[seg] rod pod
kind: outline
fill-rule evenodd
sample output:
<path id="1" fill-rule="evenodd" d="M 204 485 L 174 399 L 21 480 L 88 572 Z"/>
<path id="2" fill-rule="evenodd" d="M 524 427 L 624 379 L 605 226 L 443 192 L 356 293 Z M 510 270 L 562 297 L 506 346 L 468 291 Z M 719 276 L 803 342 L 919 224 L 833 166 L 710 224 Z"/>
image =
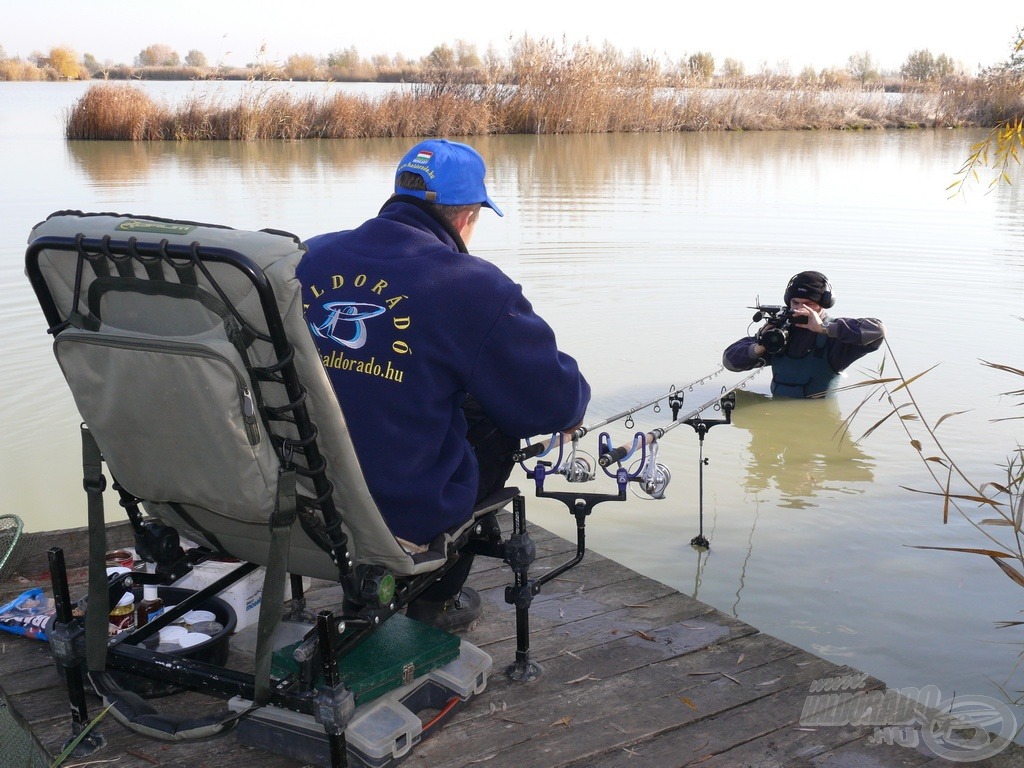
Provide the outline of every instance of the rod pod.
<path id="1" fill-rule="evenodd" d="M 699 534 L 689 541 L 692 546 L 709 549 L 710 544 L 703 531 L 704 468 L 710 461 L 704 456 L 704 440 L 707 433 L 712 427 L 721 424 L 731 424 L 731 415 L 736 403 L 735 391 L 730 391 L 723 395 L 719 402 L 720 408 L 724 415 L 723 419 L 702 419 L 699 415 L 688 419 L 683 422 L 691 426 L 696 432 L 699 442 L 698 464 L 699 470 Z M 674 411 L 681 407 L 681 402 L 677 404 L 674 400 L 670 404 Z"/>

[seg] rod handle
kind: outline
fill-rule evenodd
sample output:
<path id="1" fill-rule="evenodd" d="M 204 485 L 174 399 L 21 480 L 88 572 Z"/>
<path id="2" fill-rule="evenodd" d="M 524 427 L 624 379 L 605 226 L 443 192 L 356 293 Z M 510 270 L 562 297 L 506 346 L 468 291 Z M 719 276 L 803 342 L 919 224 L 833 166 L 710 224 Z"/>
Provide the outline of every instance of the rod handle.
<path id="1" fill-rule="evenodd" d="M 599 457 L 599 462 L 602 467 L 607 467 L 613 463 L 620 461 L 623 458 L 629 454 L 630 447 L 621 446 L 605 453 Z"/>
<path id="2" fill-rule="evenodd" d="M 550 442 L 542 442 L 532 444 L 521 449 L 512 454 L 512 458 L 514 462 L 522 462 L 534 457 L 542 453 L 550 446 Z"/>

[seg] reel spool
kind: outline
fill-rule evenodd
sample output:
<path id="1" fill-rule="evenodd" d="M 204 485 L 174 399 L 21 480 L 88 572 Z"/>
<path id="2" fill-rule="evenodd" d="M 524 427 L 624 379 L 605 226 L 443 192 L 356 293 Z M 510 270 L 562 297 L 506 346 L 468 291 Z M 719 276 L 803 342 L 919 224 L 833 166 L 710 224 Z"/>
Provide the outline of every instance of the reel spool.
<path id="1" fill-rule="evenodd" d="M 655 463 L 651 477 L 643 477 L 639 483 L 639 489 L 651 498 L 657 500 L 663 499 L 668 485 L 671 479 L 671 472 L 666 466 L 660 463 Z"/>
<path id="2" fill-rule="evenodd" d="M 565 468 L 560 470 L 560 473 L 564 475 L 567 481 L 571 483 L 593 481 L 596 475 L 595 463 L 592 457 L 588 454 L 576 454 L 570 460 Z"/>
<path id="3" fill-rule="evenodd" d="M 671 471 L 664 465 L 657 461 L 658 444 L 656 441 L 651 443 L 647 458 L 635 463 L 630 469 L 630 476 L 635 478 L 639 491 L 634 494 L 641 498 L 647 497 L 658 501 L 665 497 L 665 492 L 671 479 Z"/>

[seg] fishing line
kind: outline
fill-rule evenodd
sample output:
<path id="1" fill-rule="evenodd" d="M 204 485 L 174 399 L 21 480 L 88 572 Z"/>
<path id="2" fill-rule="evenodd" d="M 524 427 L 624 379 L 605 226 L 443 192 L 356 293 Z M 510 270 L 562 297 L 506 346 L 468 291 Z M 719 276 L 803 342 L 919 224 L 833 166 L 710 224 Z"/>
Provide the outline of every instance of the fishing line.
<path id="1" fill-rule="evenodd" d="M 674 414 L 673 421 L 663 427 L 657 428 L 646 433 L 637 433 L 631 443 L 622 445 L 616 448 L 609 447 L 599 455 L 599 463 L 602 467 L 606 467 L 613 463 L 627 459 L 638 449 L 642 449 L 658 440 L 670 431 L 696 417 L 705 410 L 716 406 L 721 407 L 721 401 L 728 395 L 743 387 L 759 374 L 764 367 L 763 362 L 748 375 L 730 387 L 723 387 L 720 393 L 714 397 L 698 405 L 683 415 Z M 682 403 L 681 399 L 677 402 Z"/>
<path id="2" fill-rule="evenodd" d="M 671 398 L 685 389 L 692 391 L 694 387 L 704 383 L 724 372 L 724 366 L 720 366 L 717 370 L 680 387 L 671 386 L 668 392 L 652 400 L 635 406 L 589 426 L 581 427 L 572 433 L 572 439 L 578 439 L 592 431 L 623 418 L 627 419 L 626 428 L 632 428 L 632 418 L 633 414 L 659 402 L 667 398 Z M 654 410 L 659 413 L 659 408 Z"/>
<path id="3" fill-rule="evenodd" d="M 679 396 L 678 393 L 688 390 L 692 392 L 695 387 L 707 382 L 724 372 L 724 365 L 708 374 L 681 386 L 671 385 L 668 391 L 650 400 L 640 403 L 588 426 L 581 426 L 568 435 L 561 433 L 553 435 L 545 441 L 531 444 L 514 453 L 512 457 L 514 462 L 522 462 L 531 458 L 544 455 L 557 445 L 560 447 L 565 443 L 567 438 L 575 442 L 590 432 L 622 419 L 626 420 L 625 425 L 628 430 L 633 427 L 633 415 L 651 406 L 655 406 L 663 400 Z M 659 413 L 661 408 L 655 407 L 654 412 Z"/>

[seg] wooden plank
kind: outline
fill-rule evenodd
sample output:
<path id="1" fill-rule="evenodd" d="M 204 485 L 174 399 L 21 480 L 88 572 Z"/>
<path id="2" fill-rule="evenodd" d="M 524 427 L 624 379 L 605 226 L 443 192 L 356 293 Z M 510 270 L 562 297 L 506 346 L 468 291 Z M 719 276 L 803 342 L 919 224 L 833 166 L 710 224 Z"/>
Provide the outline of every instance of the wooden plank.
<path id="1" fill-rule="evenodd" d="M 531 650 L 534 658 L 541 660 L 566 651 L 576 652 L 589 647 L 627 637 L 640 647 L 651 646 L 660 650 L 660 656 L 670 653 L 674 645 L 686 642 L 683 631 L 709 625 L 723 636 L 731 632 L 753 632 L 752 628 L 676 593 L 672 593 L 637 604 L 627 603 L 632 597 L 619 595 L 613 602 L 610 597 L 615 591 L 596 591 L 578 596 L 572 593 L 560 596 L 559 600 L 535 603 L 531 610 Z M 496 601 L 500 598 L 492 591 L 482 594 L 488 601 L 489 618 L 483 626 L 466 633 L 466 638 L 489 652 L 495 659 L 512 657 L 515 637 L 515 615 L 510 607 Z M 655 637 L 654 641 L 647 640 L 644 636 Z"/>
<path id="2" fill-rule="evenodd" d="M 531 656 L 545 667 L 543 676 L 532 684 L 512 683 L 502 671 L 516 656 L 515 612 L 503 599 L 512 574 L 505 563 L 478 557 L 469 584 L 479 587 L 487 606 L 482 621 L 463 636 L 491 654 L 495 666 L 485 690 L 438 733 L 415 749 L 404 765 L 449 768 L 480 765 L 489 768 L 611 768 L 615 766 L 809 766 L 897 768 L 950 766 L 920 751 L 871 744 L 869 727 L 800 727 L 799 718 L 813 680 L 856 672 L 811 655 L 653 580 L 645 578 L 603 557 L 588 553 L 582 564 L 547 584 L 531 605 Z M 45 644 L 11 635 L 0 639 L 0 681 L 14 709 L 29 720 L 40 742 L 55 756 L 70 735 L 69 704 Z M 109 745 L 89 760 L 114 760 L 118 768 L 185 768 L 244 765 L 250 768 L 300 768 L 301 762 L 239 745 L 233 735 L 192 742 L 158 742 L 139 736 L 109 718 L 99 726 Z M 537 577 L 573 557 L 575 544 L 531 526 L 539 551 L 530 576 Z M 160 711 L 192 715 L 224 708 L 223 702 L 196 693 L 153 701 Z M 342 594 L 338 584 L 316 580 L 307 595 L 309 609 L 338 606 Z M 1006 752 L 975 764 L 984 768 L 1019 768 L 1024 762 L 1021 746 L 1013 745 Z M 233 651 L 231 666 L 244 669 L 252 657 Z M 89 696 L 90 716 L 99 713 L 99 700 Z M 882 685 L 868 677 L 868 687 Z M 85 572 L 73 571 L 80 582 Z"/>
<path id="3" fill-rule="evenodd" d="M 734 708 L 699 720 L 687 726 L 662 733 L 657 738 L 638 740 L 589 763 L 592 768 L 617 768 L 621 766 L 642 764 L 662 766 L 708 764 L 711 758 L 740 744 L 765 736 L 776 738 L 796 728 L 794 713 L 799 713 L 805 694 L 795 686 L 754 701 L 745 706 Z M 857 737 L 855 732 L 847 738 Z"/>
<path id="4" fill-rule="evenodd" d="M 812 666 L 799 667 L 797 662 L 809 658 L 789 645 L 762 635 L 752 635 L 723 657 L 732 661 L 742 658 L 732 676 L 739 684 L 724 677 L 689 674 L 706 671 L 722 654 L 710 648 L 605 677 L 582 680 L 575 684 L 556 684 L 565 679 L 558 666 L 570 664 L 564 656 L 555 661 L 533 696 L 498 680 L 496 687 L 506 705 L 500 708 L 501 718 L 518 726 L 495 733 L 486 720 L 464 724 L 464 739 L 459 741 L 464 758 L 481 759 L 497 751 L 510 757 L 490 758 L 487 765 L 531 765 L 560 766 L 579 759 L 590 760 L 611 749 L 618 749 L 718 711 L 724 711 L 816 677 L 832 666 L 818 659 Z M 460 763 L 437 760 L 437 766 L 454 766 Z M 614 644 L 603 650 L 613 656 L 616 650 Z M 433 749 L 429 743 L 420 750 Z M 624 638 L 618 644 L 631 642 Z"/>
<path id="5" fill-rule="evenodd" d="M 742 706 L 699 720 L 691 725 L 661 734 L 655 739 L 643 740 L 606 755 L 590 764 L 594 768 L 611 768 L 628 765 L 636 766 L 638 758 L 643 764 L 660 766 L 685 765 L 711 765 L 719 758 L 721 765 L 736 765 L 759 764 L 797 765 L 812 755 L 834 750 L 835 746 L 863 737 L 865 729 L 849 727 L 829 729 L 824 740 L 820 734 L 813 736 L 819 729 L 799 727 L 799 715 L 807 695 L 806 687 L 795 685 Z M 759 746 L 750 754 L 737 754 L 737 748 L 756 740 Z"/>
<path id="6" fill-rule="evenodd" d="M 48 550 L 56 545 L 63 549 L 66 564 L 69 569 L 81 568 L 87 564 L 88 548 L 88 527 L 80 527 L 56 531 L 24 533 L 21 545 L 24 549 L 24 555 L 18 569 L 19 574 L 32 581 L 49 581 Z M 134 546 L 134 537 L 129 523 L 126 521 L 108 524 L 106 530 L 108 550 L 130 546 Z M 83 492 L 83 520 L 85 516 L 85 497 Z"/>

